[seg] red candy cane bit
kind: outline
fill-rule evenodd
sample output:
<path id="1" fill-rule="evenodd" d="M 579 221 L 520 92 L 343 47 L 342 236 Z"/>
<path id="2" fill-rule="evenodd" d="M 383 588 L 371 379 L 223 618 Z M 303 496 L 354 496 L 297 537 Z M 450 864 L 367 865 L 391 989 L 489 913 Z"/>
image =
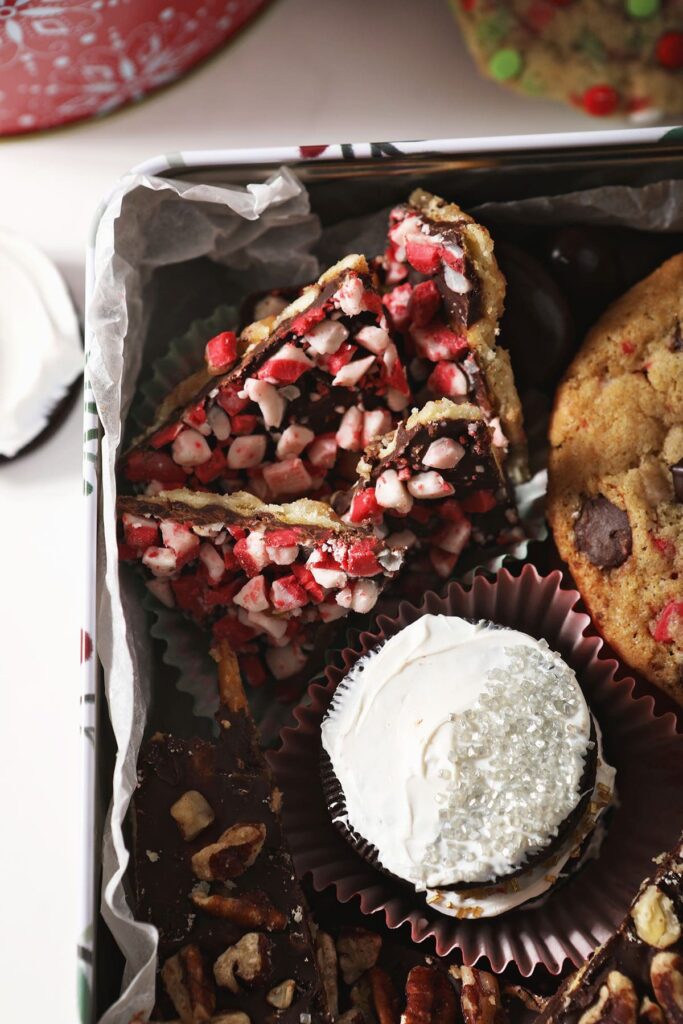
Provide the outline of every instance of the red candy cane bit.
<path id="1" fill-rule="evenodd" d="M 627 340 L 622 340 L 620 344 L 621 349 L 624 354 L 629 355 L 633 354 L 635 351 L 635 345 L 631 342 Z"/>
<path id="2" fill-rule="evenodd" d="M 652 633 L 654 640 L 661 643 L 672 643 L 683 644 L 683 601 L 672 600 L 665 605 L 655 621 Z"/>
<path id="3" fill-rule="evenodd" d="M 247 643 L 254 638 L 255 634 L 254 630 L 242 623 L 233 615 L 233 614 L 228 613 L 214 623 L 212 632 L 215 639 L 217 640 L 226 639 L 235 652 L 239 652 Z"/>
<path id="4" fill-rule="evenodd" d="M 261 661 L 255 654 L 242 654 L 239 658 L 240 671 L 246 679 L 250 686 L 257 688 L 263 685 L 267 679 L 267 674 Z"/>
<path id="5" fill-rule="evenodd" d="M 369 487 L 355 495 L 352 501 L 348 516 L 348 518 L 351 523 L 357 524 L 367 520 L 381 519 L 383 512 L 382 507 L 377 503 L 375 493 L 375 488 Z"/>
<path id="6" fill-rule="evenodd" d="M 151 437 L 149 443 L 155 450 L 173 442 L 172 441 L 176 438 L 183 428 L 182 422 L 177 422 L 162 428 Z"/>
<path id="7" fill-rule="evenodd" d="M 216 374 L 228 368 L 237 359 L 237 337 L 232 331 L 220 333 L 208 341 L 205 348 L 205 359 L 210 373 Z"/>
<path id="8" fill-rule="evenodd" d="M 208 484 L 221 476 L 226 466 L 225 454 L 221 448 L 216 448 L 207 462 L 201 465 L 194 467 L 194 473 L 201 483 Z"/>

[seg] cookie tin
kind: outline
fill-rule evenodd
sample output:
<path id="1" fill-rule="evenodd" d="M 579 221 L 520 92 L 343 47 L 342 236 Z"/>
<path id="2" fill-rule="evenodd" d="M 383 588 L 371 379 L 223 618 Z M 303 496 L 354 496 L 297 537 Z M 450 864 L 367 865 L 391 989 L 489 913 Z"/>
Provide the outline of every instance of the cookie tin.
<path id="1" fill-rule="evenodd" d="M 451 194 L 466 208 L 493 198 L 501 200 L 554 195 L 605 184 L 640 186 L 683 176 L 683 126 L 565 134 L 396 142 L 377 142 L 236 150 L 191 151 L 156 156 L 133 170 L 138 174 L 180 179 L 188 183 L 248 185 L 261 182 L 283 163 L 293 169 L 309 190 L 312 207 L 325 224 L 385 207 L 404 196 L 416 183 Z M 84 1024 L 95 1020 L 118 995 L 121 968 L 110 937 L 98 918 L 101 829 L 110 794 L 113 761 L 102 674 L 96 654 L 96 612 L 98 548 L 98 480 L 100 423 L 88 380 L 87 360 L 98 344 L 91 324 L 85 319 L 86 368 L 84 402 L 84 567 L 86 587 L 81 636 L 81 712 L 83 803 L 81 854 L 82 897 L 79 909 L 78 967 L 81 1019 Z M 96 215 L 87 256 L 86 309 L 92 296 L 94 284 L 94 243 L 111 195 L 103 201 Z"/>

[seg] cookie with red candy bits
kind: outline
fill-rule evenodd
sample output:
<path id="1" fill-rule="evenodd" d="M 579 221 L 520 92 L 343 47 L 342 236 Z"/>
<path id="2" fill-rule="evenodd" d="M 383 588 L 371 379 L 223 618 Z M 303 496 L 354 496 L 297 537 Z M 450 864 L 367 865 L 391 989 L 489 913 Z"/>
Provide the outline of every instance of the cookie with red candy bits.
<path id="1" fill-rule="evenodd" d="M 376 537 L 369 526 L 346 526 L 326 504 L 305 499 L 279 506 L 267 505 L 245 492 L 224 496 L 181 489 L 150 496 L 122 496 L 118 501 L 121 559 L 138 563 L 148 577 L 148 587 L 158 600 L 183 612 L 209 630 L 214 645 L 226 640 L 239 659 L 242 674 L 254 686 L 266 681 L 266 668 L 275 679 L 287 679 L 303 671 L 320 637 L 320 628 L 354 611 L 367 614 L 374 606 L 384 583 L 401 568 L 403 548 Z"/>
<path id="2" fill-rule="evenodd" d="M 404 366 L 390 331 L 375 280 L 364 257 L 352 254 L 331 268 L 283 309 L 246 327 L 239 339 L 227 332 L 208 342 L 205 368 L 181 384 L 164 403 L 148 433 L 137 439 L 122 461 L 122 480 L 150 492 L 177 487 L 228 493 L 244 489 L 265 500 L 285 500 L 302 496 L 321 498 L 354 480 L 356 460 L 366 443 L 391 428 L 411 400 Z"/>
<path id="3" fill-rule="evenodd" d="M 560 554 L 567 563 L 600 631 L 624 660 L 683 705 L 683 253 L 672 258 L 612 305 L 590 332 L 558 389 L 550 426 L 548 515 Z"/>
<path id="4" fill-rule="evenodd" d="M 513 483 L 527 477 L 527 458 L 521 406 L 515 385 L 508 351 L 497 345 L 498 322 L 502 314 L 506 283 L 497 265 L 489 232 L 458 207 L 419 188 L 412 193 L 407 203 L 395 207 L 390 214 L 387 248 L 377 263 L 385 291 L 384 302 L 394 328 L 402 334 L 410 383 L 420 403 L 442 397 L 476 404 L 495 431 L 495 440 Z"/>
<path id="5" fill-rule="evenodd" d="M 528 96 L 563 100 L 593 116 L 630 115 L 635 120 L 652 120 L 664 115 L 677 115 L 683 111 L 683 10 L 677 0 L 450 0 L 478 66 L 487 76 Z"/>

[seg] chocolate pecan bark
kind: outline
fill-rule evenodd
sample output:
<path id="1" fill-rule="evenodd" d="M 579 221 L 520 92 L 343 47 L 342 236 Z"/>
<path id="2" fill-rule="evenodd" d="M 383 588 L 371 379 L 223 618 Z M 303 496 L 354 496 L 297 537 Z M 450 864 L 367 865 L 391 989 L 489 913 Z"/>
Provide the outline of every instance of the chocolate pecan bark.
<path id="1" fill-rule="evenodd" d="M 562 985 L 537 1018 L 537 1024 L 636 1024 L 640 1020 L 660 1024 L 679 1024 L 683 1019 L 683 836 L 675 849 L 660 860 L 655 874 L 643 883 L 626 917 L 613 936 L 597 949 L 590 960 Z"/>
<path id="2" fill-rule="evenodd" d="M 221 660 L 221 693 L 223 702 L 217 716 L 220 732 L 218 740 L 183 739 L 161 734 L 153 735 L 139 758 L 139 783 L 134 802 L 136 917 L 154 924 L 159 931 L 159 984 L 154 1019 L 179 1019 L 185 1024 L 223 1020 L 223 1014 L 235 1014 L 234 1024 L 265 1021 L 298 1024 L 303 1020 L 325 1023 L 329 1018 L 308 921 L 308 911 L 283 835 L 279 812 L 281 797 L 266 766 L 242 688 L 228 656 Z"/>
<path id="3" fill-rule="evenodd" d="M 502 314 L 505 282 L 496 262 L 489 233 L 458 207 L 417 188 L 406 203 L 395 207 L 390 214 L 387 250 L 377 264 L 386 290 L 384 301 L 393 325 L 403 336 L 410 382 L 420 404 L 430 398 L 447 397 L 477 405 L 492 426 L 511 479 L 515 482 L 527 476 L 525 440 L 520 402 L 516 391 L 508 353 L 497 345 L 498 322 Z"/>
<path id="4" fill-rule="evenodd" d="M 355 491 L 346 517 L 350 523 L 382 522 L 390 527 L 389 542 L 412 550 L 411 565 L 417 552 L 423 552 L 432 572 L 445 579 L 450 577 L 463 551 L 468 545 L 507 544 L 522 534 L 511 493 L 502 468 L 500 452 L 493 443 L 492 432 L 480 410 L 468 404 L 456 404 L 446 398 L 428 403 L 405 420 L 393 432 L 368 447 L 359 465 L 360 484 Z"/>
<path id="5" fill-rule="evenodd" d="M 135 443 L 122 462 L 122 475 L 129 485 L 143 486 L 149 492 L 179 487 L 228 493 L 244 489 L 266 500 L 303 496 L 320 498 L 352 481 L 359 452 L 368 442 L 390 429 L 411 399 L 405 371 L 390 331 L 375 279 L 364 257 L 351 255 L 333 267 L 284 309 L 246 327 L 239 340 L 226 332 L 209 341 L 206 352 L 207 367 L 182 384 L 165 402 L 152 429 Z"/>
<path id="6" fill-rule="evenodd" d="M 121 535 L 120 556 L 139 563 L 150 577 L 148 588 L 168 607 L 176 607 L 210 630 L 214 644 L 226 639 L 239 658 L 244 677 L 254 686 L 266 680 L 266 666 L 275 679 L 291 678 L 304 670 L 313 649 L 321 644 L 320 627 L 352 612 L 368 612 L 374 607 L 384 582 L 399 570 L 404 555 L 400 545 L 378 538 L 369 527 L 343 524 L 328 505 L 306 499 L 283 505 L 267 505 L 244 491 L 224 496 L 177 489 L 150 496 L 122 496 L 118 502 Z"/>

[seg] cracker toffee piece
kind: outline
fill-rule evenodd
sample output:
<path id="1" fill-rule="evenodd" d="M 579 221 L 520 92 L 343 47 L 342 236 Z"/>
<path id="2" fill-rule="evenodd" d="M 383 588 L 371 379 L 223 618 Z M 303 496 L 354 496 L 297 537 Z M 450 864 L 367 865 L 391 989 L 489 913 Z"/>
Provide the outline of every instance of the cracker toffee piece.
<path id="1" fill-rule="evenodd" d="M 427 552 L 432 570 L 442 578 L 450 577 L 464 549 L 469 545 L 506 544 L 522 536 L 517 513 L 501 463 L 501 453 L 492 442 L 492 433 L 480 410 L 468 404 L 456 404 L 447 399 L 439 399 L 414 412 L 391 433 L 368 447 L 358 467 L 360 482 L 354 493 L 346 519 L 352 523 L 383 522 L 394 530 L 389 539 L 413 549 L 411 560 L 417 551 Z"/>
<path id="2" fill-rule="evenodd" d="M 227 640 L 240 658 L 240 666 L 250 684 L 259 685 L 267 679 L 262 658 L 276 680 L 292 677 L 303 671 L 319 637 L 320 626 L 353 612 L 370 612 L 385 581 L 401 568 L 403 549 L 375 536 L 367 527 L 347 525 L 324 503 L 303 499 L 284 505 L 267 505 L 243 491 L 224 496 L 178 489 L 153 496 L 125 496 L 118 499 L 122 558 L 139 562 L 149 576 L 148 588 L 168 607 L 177 607 L 211 631 L 213 641 Z"/>
<path id="3" fill-rule="evenodd" d="M 509 354 L 496 344 L 499 320 L 503 312 L 505 281 L 497 265 L 489 232 L 459 208 L 419 188 L 412 193 L 407 204 L 398 205 L 390 214 L 388 245 L 383 257 L 377 261 L 386 291 L 384 302 L 394 327 L 403 334 L 411 385 L 420 404 L 431 398 L 446 397 L 478 406 L 495 431 L 495 441 L 505 459 L 506 470 L 514 483 L 528 476 L 526 448 L 521 406 L 514 382 Z"/>
<path id="4" fill-rule="evenodd" d="M 320 1024 L 330 1020 L 309 926 L 308 910 L 283 834 L 279 812 L 281 796 L 266 765 L 232 654 L 225 647 L 219 654 L 221 705 L 216 717 L 221 731 L 217 740 L 181 739 L 157 732 L 144 747 L 139 760 L 139 782 L 134 801 L 136 919 L 153 923 L 159 931 L 159 972 L 154 1020 L 180 1020 L 185 1024 L 224 1020 L 221 1014 L 233 1014 L 234 1023 L 277 1021 L 283 1024 L 299 1024 L 303 1019 Z"/>
<path id="5" fill-rule="evenodd" d="M 612 305 L 590 332 L 558 389 L 550 429 L 548 514 L 558 549 L 569 567 L 601 633 L 627 663 L 683 704 L 683 367 L 683 347 L 680 340 L 683 321 L 683 254 L 672 258 Z"/>
<path id="6" fill-rule="evenodd" d="M 363 256 L 350 255 L 335 265 L 282 310 L 246 327 L 239 340 L 226 332 L 207 344 L 207 368 L 181 384 L 163 403 L 153 427 L 133 445 L 122 461 L 122 475 L 129 484 L 145 486 L 148 491 L 181 487 L 225 493 L 244 489 L 265 500 L 326 496 L 353 480 L 358 454 L 368 442 L 390 429 L 411 399 L 405 371 L 390 331 L 374 278 Z"/>
<path id="7" fill-rule="evenodd" d="M 643 882 L 627 916 L 616 931 L 573 976 L 567 979 L 537 1017 L 536 1024 L 606 1024 L 613 1021 L 622 1024 L 680 1024 L 683 1017 L 683 837 L 671 853 L 658 859 L 658 867 L 652 878 Z"/>

